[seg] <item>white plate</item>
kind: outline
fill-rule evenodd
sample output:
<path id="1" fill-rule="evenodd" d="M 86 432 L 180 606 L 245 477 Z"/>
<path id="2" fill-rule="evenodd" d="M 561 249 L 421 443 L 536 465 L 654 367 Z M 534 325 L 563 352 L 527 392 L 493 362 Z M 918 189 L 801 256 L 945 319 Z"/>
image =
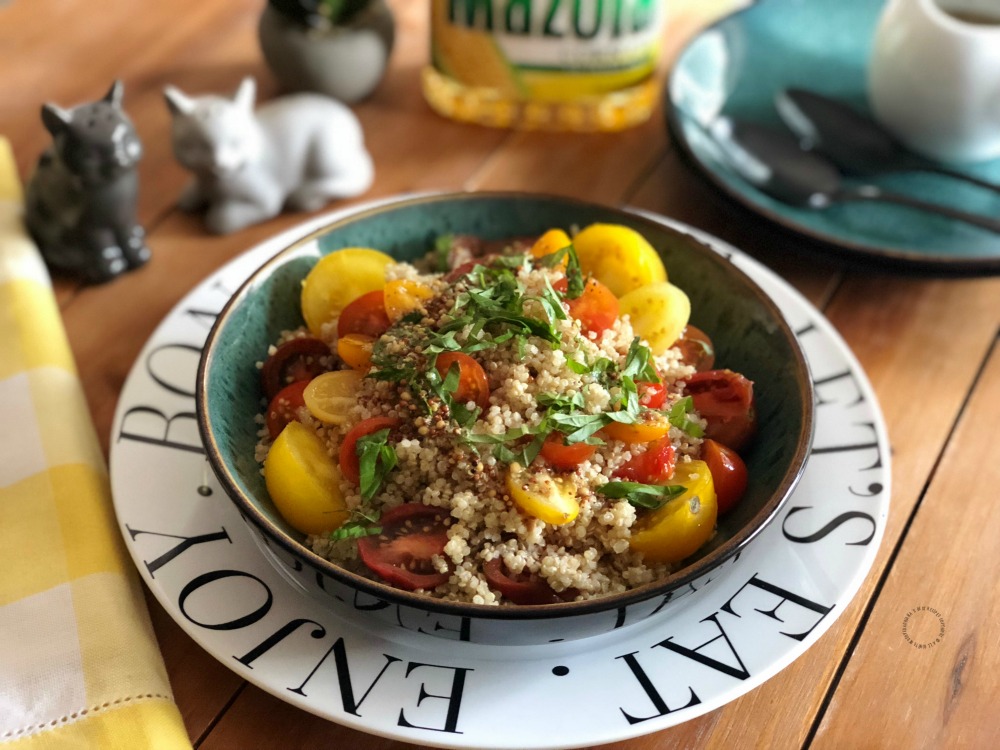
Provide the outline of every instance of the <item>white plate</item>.
<path id="1" fill-rule="evenodd" d="M 111 477 L 116 511 L 126 544 L 145 582 L 169 614 L 201 646 L 249 682 L 309 712 L 356 729 L 425 746 L 480 748 L 568 748 L 616 741 L 670 727 L 724 705 L 766 681 L 813 645 L 847 606 L 873 563 L 886 521 L 890 492 L 889 447 L 883 420 L 867 378 L 844 343 L 818 311 L 776 275 L 734 248 L 679 223 L 649 216 L 697 236 L 733 260 L 774 298 L 797 333 L 816 382 L 817 404 L 814 448 L 801 482 L 780 515 L 740 557 L 725 564 L 711 582 L 662 614 L 592 639 L 527 647 L 482 646 L 437 638 L 420 631 L 422 623 L 399 621 L 399 628 L 337 613 L 287 581 L 262 555 L 251 532 L 215 480 L 201 450 L 195 418 L 194 387 L 200 351 L 215 316 L 244 279 L 271 255 L 332 219 L 328 215 L 267 242 L 241 256 L 204 281 L 168 315 L 142 351 L 122 391 L 112 434 Z"/>

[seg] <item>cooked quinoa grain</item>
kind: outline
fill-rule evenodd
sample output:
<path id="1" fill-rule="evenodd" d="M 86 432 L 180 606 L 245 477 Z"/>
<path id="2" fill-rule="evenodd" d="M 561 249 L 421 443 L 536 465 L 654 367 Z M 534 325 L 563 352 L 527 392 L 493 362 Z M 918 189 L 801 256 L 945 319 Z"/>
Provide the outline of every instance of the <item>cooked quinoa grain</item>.
<path id="1" fill-rule="evenodd" d="M 349 519 L 338 532 L 309 535 L 306 543 L 315 553 L 353 572 L 380 580 L 362 557 L 378 547 L 384 554 L 405 533 L 384 520 L 406 515 L 405 535 L 436 540 L 425 558 L 392 562 L 401 572 L 386 580 L 411 589 L 397 578 L 434 583 L 417 589 L 440 599 L 489 605 L 543 601 L 584 600 L 626 591 L 666 576 L 677 566 L 649 561 L 631 546 L 633 533 L 648 510 L 632 496 L 601 491 L 610 481 L 620 485 L 648 451 L 657 450 L 679 465 L 700 457 L 705 422 L 692 408 L 683 383 L 696 372 L 674 348 L 656 357 L 635 334 L 628 316 L 618 316 L 598 330 L 573 314 L 573 264 L 537 261 L 527 254 L 531 242 L 512 243 L 498 255 L 467 236 L 454 241 L 446 253 L 452 264 L 466 266 L 447 275 L 428 271 L 431 261 L 387 265 L 385 281 L 415 285 L 425 296 L 372 342 L 371 360 L 341 424 L 324 424 L 302 406 L 291 416 L 318 436 L 332 460 L 343 461 L 342 446 L 379 417 L 381 429 L 366 433 L 356 442 L 360 479 L 350 477 L 343 466 L 338 484 Z M 344 368 L 337 358 L 338 320 L 323 325 L 319 336 L 332 350 L 327 369 Z M 566 454 L 576 445 L 581 457 L 566 466 L 544 455 L 546 440 L 555 440 Z M 632 442 L 608 438 L 606 431 L 624 426 L 627 430 L 650 430 L 658 439 Z M 644 384 L 658 381 L 664 396 L 655 409 L 641 405 Z M 256 457 L 263 463 L 273 442 L 262 415 Z M 283 332 L 275 346 L 309 333 L 304 329 Z M 525 587 L 534 592 L 526 601 L 519 592 Z"/>

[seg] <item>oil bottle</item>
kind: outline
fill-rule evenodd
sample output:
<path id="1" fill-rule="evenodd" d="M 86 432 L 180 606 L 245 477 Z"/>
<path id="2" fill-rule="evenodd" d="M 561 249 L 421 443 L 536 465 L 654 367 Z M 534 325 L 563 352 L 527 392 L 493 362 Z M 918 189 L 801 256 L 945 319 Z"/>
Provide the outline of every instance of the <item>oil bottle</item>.
<path id="1" fill-rule="evenodd" d="M 617 131 L 647 120 L 660 93 L 656 75 L 665 18 L 664 0 L 431 0 L 431 62 L 422 72 L 423 95 L 434 110 L 452 119 L 490 126 L 563 131 Z"/>

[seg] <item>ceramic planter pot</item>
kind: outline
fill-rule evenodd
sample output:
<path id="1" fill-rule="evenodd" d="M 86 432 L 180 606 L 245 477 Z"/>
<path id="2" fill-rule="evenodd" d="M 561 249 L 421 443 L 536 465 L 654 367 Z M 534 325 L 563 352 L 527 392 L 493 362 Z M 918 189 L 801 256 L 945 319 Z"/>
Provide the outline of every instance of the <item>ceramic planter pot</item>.
<path id="1" fill-rule="evenodd" d="M 313 28 L 287 17 L 268 4 L 261 15 L 258 31 L 263 56 L 277 79 L 285 89 L 292 91 L 311 91 L 327 95 L 347 103 L 359 102 L 373 91 L 384 75 L 394 42 L 395 24 L 391 11 L 383 0 L 376 0 L 346 23 L 325 29 Z"/>

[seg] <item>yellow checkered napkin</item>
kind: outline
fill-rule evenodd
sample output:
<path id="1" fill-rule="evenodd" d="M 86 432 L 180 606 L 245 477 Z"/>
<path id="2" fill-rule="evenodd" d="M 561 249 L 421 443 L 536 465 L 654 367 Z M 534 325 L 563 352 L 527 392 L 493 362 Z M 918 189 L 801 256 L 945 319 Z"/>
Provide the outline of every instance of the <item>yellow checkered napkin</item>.
<path id="1" fill-rule="evenodd" d="M 138 581 L 118 532 L 111 506 L 107 474 L 44 263 L 23 229 L 21 191 L 8 142 L 0 138 L 0 573 L 0 748 L 167 748 L 190 747 L 149 622 Z"/>

